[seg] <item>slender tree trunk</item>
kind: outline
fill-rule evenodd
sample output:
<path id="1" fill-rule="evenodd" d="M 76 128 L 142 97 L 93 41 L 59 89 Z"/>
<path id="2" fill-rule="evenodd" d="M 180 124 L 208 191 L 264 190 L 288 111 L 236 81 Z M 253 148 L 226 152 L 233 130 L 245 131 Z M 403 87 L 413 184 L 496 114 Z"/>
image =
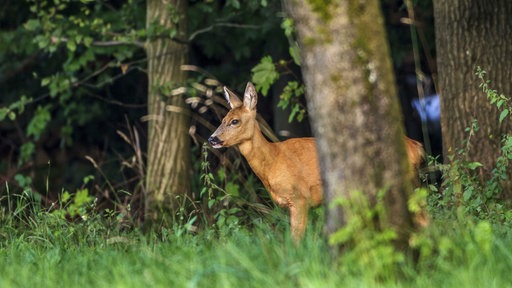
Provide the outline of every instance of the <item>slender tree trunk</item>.
<path id="1" fill-rule="evenodd" d="M 441 102 L 443 139 L 445 162 L 449 161 L 448 156 L 453 154 L 455 149 L 462 146 L 464 140 L 468 138 L 465 128 L 470 127 L 473 119 L 477 120 L 480 128 L 471 140 L 471 147 L 467 154 L 470 161 L 477 161 L 483 164 L 481 175 L 487 178 L 495 165 L 501 146 L 501 136 L 506 132 L 510 132 L 512 127 L 511 121 L 505 121 L 499 125 L 499 112 L 495 106 L 490 104 L 479 86 L 479 80 L 475 74 L 475 69 L 478 65 L 488 72 L 487 76 L 491 82 L 490 87 L 509 97 L 512 95 L 512 42 L 510 38 L 512 34 L 512 1 L 508 0 L 483 1 L 479 0 L 458 0 L 452 1 L 434 0 L 434 8 L 436 35 L 436 44 Z M 508 199 L 512 197 L 509 191 Z"/>
<path id="2" fill-rule="evenodd" d="M 407 208 L 407 195 L 412 189 L 404 143 L 404 135 L 386 35 L 378 1 L 325 1 L 287 0 L 285 6 L 295 22 L 302 53 L 302 67 L 307 89 L 308 110 L 312 120 L 312 128 L 316 136 L 327 211 L 326 231 L 331 235 L 350 221 L 351 210 L 331 205 L 336 198 L 352 199 L 358 192 L 362 192 L 374 205 L 378 191 L 387 191 L 383 199 L 387 214 L 380 219 L 381 229 L 391 228 L 398 233 L 397 247 L 405 249 L 413 223 Z"/>
<path id="3" fill-rule="evenodd" d="M 187 1 L 183 0 L 147 0 L 147 27 L 157 27 L 167 29 L 163 35 L 152 37 L 146 42 L 146 49 L 148 60 L 148 76 L 149 80 L 148 105 L 148 149 L 146 182 L 145 211 L 148 220 L 155 221 L 165 218 L 175 211 L 181 200 L 177 196 L 189 194 L 190 186 L 190 150 L 188 130 L 189 125 L 188 110 L 182 95 L 174 96 L 164 95 L 161 88 L 165 86 L 176 87 L 183 84 L 186 76 L 181 69 L 187 58 L 187 46 L 176 42 L 166 37 L 174 28 L 178 37 L 185 38 L 186 28 L 185 14 Z"/>

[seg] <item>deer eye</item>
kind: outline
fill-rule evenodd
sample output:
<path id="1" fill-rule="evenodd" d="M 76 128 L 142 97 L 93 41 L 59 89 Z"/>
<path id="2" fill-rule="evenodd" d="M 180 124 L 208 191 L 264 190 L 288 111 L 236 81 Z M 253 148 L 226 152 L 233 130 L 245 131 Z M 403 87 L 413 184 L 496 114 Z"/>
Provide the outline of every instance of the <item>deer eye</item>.
<path id="1" fill-rule="evenodd" d="M 230 123 L 230 125 L 235 125 L 239 124 L 240 121 L 237 119 L 233 119 Z"/>

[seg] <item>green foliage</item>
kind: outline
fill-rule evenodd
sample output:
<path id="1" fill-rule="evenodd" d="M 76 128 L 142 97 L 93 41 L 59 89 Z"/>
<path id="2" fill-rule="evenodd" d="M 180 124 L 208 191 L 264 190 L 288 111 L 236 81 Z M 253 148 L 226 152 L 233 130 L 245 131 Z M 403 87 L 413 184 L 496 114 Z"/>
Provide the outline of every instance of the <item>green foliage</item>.
<path id="1" fill-rule="evenodd" d="M 33 117 L 29 123 L 27 127 L 27 130 L 26 135 L 28 136 L 32 136 L 36 141 L 38 140 L 45 129 L 48 123 L 51 119 L 50 110 L 49 112 L 50 106 L 48 105 L 46 106 L 38 106 Z"/>
<path id="2" fill-rule="evenodd" d="M 34 142 L 30 141 L 29 141 L 25 143 L 20 147 L 20 155 L 18 161 L 18 166 L 20 166 L 24 163 L 28 161 L 34 154 L 35 150 L 35 146 Z"/>
<path id="3" fill-rule="evenodd" d="M 16 174 L 14 178 L 20 187 L 22 187 L 23 190 L 29 190 L 32 183 L 32 179 L 28 176 L 20 174 Z"/>
<path id="4" fill-rule="evenodd" d="M 498 238 L 501 237 L 494 230 L 493 225 L 488 221 L 475 221 L 467 216 L 463 209 L 459 209 L 456 213 L 455 220 L 449 220 L 442 218 L 435 221 L 431 227 L 421 233 L 416 234 L 411 241 L 412 245 L 418 249 L 419 253 L 419 263 L 418 267 L 420 271 L 432 265 L 443 271 L 454 270 L 453 263 L 468 263 L 473 262 L 476 266 L 487 258 L 493 258 L 497 250 L 501 250 Z M 445 224 L 441 224 L 440 221 L 445 221 Z M 434 227 L 444 227 L 440 229 Z"/>
<path id="5" fill-rule="evenodd" d="M 21 174 L 17 174 L 13 177 L 19 187 L 20 187 L 22 192 L 18 196 L 18 200 L 15 206 L 22 209 L 27 206 L 41 207 L 42 197 L 38 192 L 33 190 L 32 185 L 33 187 L 33 181 L 31 177 L 26 175 Z M 10 198 L 6 207 L 11 208 Z M 7 189 L 8 191 L 9 187 L 6 182 Z"/>
<path id="6" fill-rule="evenodd" d="M 468 160 L 466 155 L 471 148 L 471 140 L 475 137 L 475 133 L 480 129 L 478 122 L 475 118 L 470 127 L 466 128 L 467 138 L 463 143 L 463 147 L 455 150 L 448 156 L 449 164 L 439 166 L 444 176 L 444 180 L 442 186 L 442 195 L 434 205 L 439 205 L 442 207 L 460 207 L 469 215 L 473 215 L 483 219 L 490 219 L 494 221 L 508 221 L 512 218 L 512 214 L 509 209 L 510 204 L 502 200 L 503 187 L 502 182 L 510 180 L 507 178 L 508 172 L 508 168 L 512 159 L 512 135 L 508 134 L 502 136 L 502 145 L 496 160 L 496 166 L 492 169 L 491 177 L 487 179 L 483 179 L 480 170 L 484 166 L 480 163 Z M 489 88 L 489 81 L 485 79 L 486 72 L 479 67 L 477 67 L 476 74 L 481 81 L 480 86 L 491 103 L 501 110 L 499 118 L 500 124 L 504 121 L 510 121 L 510 116 L 507 111 L 510 109 L 509 98 Z"/>
<path id="7" fill-rule="evenodd" d="M 499 230 L 510 231 L 508 225 L 494 226 L 486 221 L 473 222 L 461 214 L 456 220 L 439 219 L 424 233 L 415 238 L 431 245 L 430 253 L 421 253 L 417 264 L 405 258 L 397 268 L 399 276 L 384 275 L 379 279 L 374 278 L 373 266 L 361 267 L 357 258 L 353 262 L 347 261 L 340 267 L 329 254 L 329 247 L 322 238 L 322 225 L 311 225 L 302 243 L 296 247 L 291 239 L 283 237 L 268 225 L 261 224 L 249 229 L 241 228 L 228 235 L 218 236 L 210 230 L 183 233 L 173 227 L 165 227 L 156 233 L 142 233 L 138 230 L 125 230 L 116 225 L 106 225 L 105 216 L 97 215 L 90 211 L 86 220 L 68 221 L 44 209 L 27 206 L 16 211 L 18 216 L 25 213 L 26 221 L 19 222 L 14 213 L 0 214 L 0 256 L 4 265 L 0 265 L 0 286 L 5 287 L 45 287 L 72 286 L 81 283 L 96 287 L 170 286 L 175 287 L 265 287 L 273 286 L 286 287 L 487 287 L 490 283 L 497 287 L 507 287 L 511 281 L 512 255 L 509 250 L 512 240 Z"/>
<path id="8" fill-rule="evenodd" d="M 350 274 L 365 271 L 366 276 L 370 278 L 377 279 L 385 277 L 391 279 L 396 275 L 398 264 L 403 263 L 405 260 L 403 253 L 396 250 L 393 241 L 397 239 L 396 231 L 386 228 L 382 229 L 376 220 L 386 218 L 382 197 L 386 194 L 382 190 L 377 197 L 376 205 L 372 206 L 366 196 L 360 192 L 351 193 L 351 199 L 338 199 L 330 205 L 341 205 L 346 214 L 347 221 L 346 225 L 334 233 L 329 236 L 329 245 L 343 245 L 344 249 L 343 255 L 341 256 L 340 267 Z"/>
<path id="9" fill-rule="evenodd" d="M 252 81 L 255 85 L 257 90 L 261 92 L 263 96 L 266 96 L 271 85 L 272 85 L 280 78 L 280 74 L 277 71 L 276 65 L 286 70 L 288 69 L 287 64 L 284 60 L 279 61 L 279 63 L 275 64 L 270 56 L 266 56 L 261 59 L 261 62 L 252 69 Z M 288 121 L 291 122 L 296 118 L 299 122 L 303 120 L 306 113 L 306 109 L 300 100 L 305 92 L 305 87 L 297 81 L 288 81 L 280 96 L 278 106 L 283 109 L 290 107 L 291 109 Z"/>
<path id="10" fill-rule="evenodd" d="M 16 77 L 28 68 L 32 68 L 24 78 L 4 84 L 12 87 L 7 88 L 0 111 L 0 121 L 8 119 L 23 127 L 26 131 L 21 143 L 18 160 L 20 165 L 32 158 L 36 143 L 43 134 L 49 134 L 48 127 L 61 128 L 63 144 L 71 144 L 76 127 L 90 123 L 95 117 L 103 112 L 98 103 L 91 104 L 88 97 L 99 94 L 97 88 L 112 82 L 118 72 L 112 68 L 119 68 L 123 62 L 132 60 L 136 52 L 141 50 L 137 37 L 144 35 L 144 17 L 139 13 L 143 1 L 131 0 L 116 7 L 105 1 L 39 0 L 28 0 L 21 3 L 8 3 L 5 9 L 17 9 L 21 13 L 14 23 L 14 17 L 9 17 L 8 23 L 18 29 L 13 32 L 0 31 L 0 37 L 8 41 L 8 45 L 0 51 L 0 57 L 4 60 L 0 70 L 6 69 L 8 77 Z M 13 70 L 15 76 L 9 76 Z M 19 119 L 22 113 L 28 113 Z"/>
<path id="11" fill-rule="evenodd" d="M 284 31 L 285 35 L 287 38 L 289 42 L 289 53 L 293 60 L 296 65 L 300 66 L 301 61 L 300 60 L 300 49 L 296 40 L 295 39 L 295 32 L 293 19 L 289 18 L 284 18 L 283 23 L 282 21 L 281 27 Z"/>
<path id="12" fill-rule="evenodd" d="M 501 124 L 508 115 L 509 117 L 509 112 L 511 108 L 510 98 L 502 94 L 498 94 L 497 90 L 494 90 L 489 87 L 490 81 L 485 78 L 486 72 L 478 65 L 475 73 L 481 82 L 479 86 L 486 95 L 488 100 L 489 100 L 490 104 L 496 105 L 497 108 L 501 110 L 499 117 L 499 121 Z"/>
<path id="13" fill-rule="evenodd" d="M 93 208 L 95 197 L 90 196 L 87 188 L 77 190 L 74 194 L 70 194 L 67 190 L 63 192 L 60 200 L 60 208 L 52 212 L 54 214 L 64 219 L 66 217 L 70 217 L 72 218 L 78 216 L 85 220 L 88 218 L 89 210 Z"/>
<path id="14" fill-rule="evenodd" d="M 240 196 L 239 189 L 239 185 L 233 182 L 227 181 L 225 184 L 225 189 L 221 188 L 219 185 L 215 184 L 215 178 L 210 169 L 208 159 L 208 153 L 209 145 L 204 142 L 202 150 L 203 160 L 201 164 L 202 174 L 199 178 L 203 180 L 204 186 L 199 196 L 207 201 L 207 208 L 217 211 L 214 216 L 216 221 L 215 224 L 220 230 L 226 227 L 233 228 L 239 227 L 240 217 L 239 212 L 241 211 L 240 207 L 231 203 L 233 198 Z M 221 181 L 226 180 L 224 169 L 219 169 L 217 173 Z"/>
<path id="15" fill-rule="evenodd" d="M 270 56 L 266 56 L 261 59 L 260 63 L 251 70 L 253 74 L 252 76 L 252 80 L 255 84 L 257 90 L 261 92 L 263 96 L 266 96 L 271 85 L 279 78 L 279 74 L 277 73 L 276 68 L 271 57 Z"/>
<path id="16" fill-rule="evenodd" d="M 301 100 L 305 93 L 305 89 L 303 84 L 298 84 L 301 79 L 293 74 L 290 61 L 280 60 L 276 63 L 274 63 L 271 56 L 264 56 L 257 65 L 252 68 L 252 77 L 251 81 L 256 85 L 256 89 L 264 96 L 266 96 L 271 86 L 277 82 L 282 75 L 293 75 L 296 80 L 288 81 L 279 98 L 278 107 L 285 109 L 290 107 L 290 113 L 288 121 L 292 122 L 294 118 L 301 122 L 306 114 L 306 110 Z M 280 24 L 289 43 L 289 55 L 292 59 L 295 65 L 300 66 L 300 49 L 296 40 L 295 40 L 293 19 L 289 18 L 285 18 Z"/>
<path id="17" fill-rule="evenodd" d="M 305 92 L 305 88 L 303 84 L 300 84 L 296 81 L 290 81 L 284 88 L 279 100 L 278 107 L 283 109 L 287 108 L 291 104 L 292 108 L 288 120 L 291 123 L 295 117 L 300 123 L 303 120 L 306 113 L 306 108 L 297 101 L 299 97 L 303 96 Z"/>
<path id="18" fill-rule="evenodd" d="M 25 109 L 25 105 L 33 100 L 30 98 L 28 98 L 24 95 L 22 95 L 19 100 L 16 101 L 12 103 L 10 103 L 8 107 L 0 107 L 0 122 L 4 120 L 7 116 L 12 122 L 16 119 L 16 115 L 19 114 L 23 113 Z"/>

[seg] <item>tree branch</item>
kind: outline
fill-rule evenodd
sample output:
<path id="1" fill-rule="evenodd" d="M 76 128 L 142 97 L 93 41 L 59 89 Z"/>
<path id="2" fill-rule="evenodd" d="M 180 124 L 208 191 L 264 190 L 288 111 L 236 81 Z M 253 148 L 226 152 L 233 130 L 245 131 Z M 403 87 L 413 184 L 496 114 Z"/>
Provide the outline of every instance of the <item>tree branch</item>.
<path id="1" fill-rule="evenodd" d="M 255 25 L 240 24 L 232 23 L 216 23 L 212 25 L 211 26 L 200 29 L 194 32 L 189 36 L 188 41 L 189 42 L 196 38 L 195 37 L 199 35 L 210 31 L 214 28 L 218 26 L 228 27 L 237 28 L 256 29 L 261 28 L 261 26 Z"/>
<path id="2" fill-rule="evenodd" d="M 135 46 L 140 48 L 144 48 L 144 43 L 139 41 L 117 41 L 111 40 L 113 41 L 94 41 L 90 44 L 93 46 L 102 47 L 113 46 L 117 46 L 128 45 Z M 51 42 L 54 43 L 64 42 L 64 43 L 69 41 L 69 39 L 65 37 L 60 37 L 52 36 L 51 38 Z"/>
<path id="3" fill-rule="evenodd" d="M 194 40 L 198 35 L 212 31 L 216 27 L 228 27 L 235 28 L 254 29 L 258 29 L 262 27 L 257 25 L 252 25 L 232 23 L 215 23 L 215 24 L 198 30 L 192 33 L 187 39 L 183 39 L 178 37 L 174 37 L 170 39 L 180 44 L 188 44 Z M 144 49 L 145 47 L 144 42 L 133 40 L 135 41 L 118 41 L 113 40 L 109 41 L 94 41 L 90 44 L 93 46 L 102 47 L 107 47 L 127 45 L 134 46 Z M 54 43 L 65 42 L 63 43 L 69 42 L 69 38 L 64 37 L 51 36 L 51 42 Z M 157 35 L 158 38 L 166 38 L 169 36 L 165 35 Z"/>

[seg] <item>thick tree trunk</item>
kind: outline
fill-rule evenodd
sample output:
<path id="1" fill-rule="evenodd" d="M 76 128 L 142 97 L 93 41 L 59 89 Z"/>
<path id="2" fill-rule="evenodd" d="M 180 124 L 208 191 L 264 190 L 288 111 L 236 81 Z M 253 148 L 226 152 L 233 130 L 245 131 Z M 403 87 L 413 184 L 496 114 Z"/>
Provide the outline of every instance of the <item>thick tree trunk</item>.
<path id="1" fill-rule="evenodd" d="M 165 37 L 171 33 L 167 32 L 154 38 L 150 38 L 146 44 L 146 49 L 148 60 L 148 77 L 149 81 L 148 102 L 148 150 L 146 184 L 145 207 L 146 219 L 150 221 L 160 220 L 167 217 L 173 213 L 183 198 L 179 199 L 178 195 L 186 195 L 190 188 L 190 150 L 188 130 L 189 122 L 186 104 L 182 95 L 174 96 L 164 95 L 161 90 L 164 85 L 175 86 L 182 85 L 186 76 L 181 69 L 187 58 L 187 47 Z M 186 28 L 185 14 L 187 1 L 183 0 L 166 1 L 162 0 L 147 0 L 147 27 L 158 25 L 164 29 L 176 29 L 178 37 L 185 38 Z"/>
<path id="2" fill-rule="evenodd" d="M 480 129 L 471 140 L 471 147 L 468 153 L 469 160 L 483 163 L 482 176 L 487 177 L 495 165 L 496 158 L 500 151 L 502 134 L 512 131 L 512 121 L 505 121 L 499 125 L 499 113 L 495 105 L 490 105 L 479 85 L 480 81 L 475 74 L 475 69 L 478 65 L 488 72 L 487 76 L 491 82 L 490 86 L 508 97 L 512 95 L 512 42 L 510 38 L 512 34 L 512 1 L 508 0 L 482 1 L 478 0 L 458 0 L 454 1 L 434 0 L 434 7 L 438 69 L 441 102 L 443 139 L 445 162 L 455 149 L 462 146 L 464 140 L 468 138 L 465 128 L 470 127 L 472 119 L 477 119 Z"/>
<path id="3" fill-rule="evenodd" d="M 307 89 L 308 110 L 312 120 L 312 128 L 316 136 L 327 211 L 327 219 L 326 230 L 331 234 L 341 228 L 349 219 L 351 211 L 343 210 L 340 206 L 332 207 L 331 203 L 338 198 L 351 199 L 358 192 L 363 192 L 373 205 L 379 191 L 387 191 L 384 197 L 386 216 L 379 219 L 382 229 L 390 228 L 397 232 L 398 238 L 396 243 L 399 248 L 406 247 L 409 234 L 413 227 L 413 222 L 407 208 L 407 194 L 412 191 L 410 172 L 408 170 L 401 116 L 399 109 L 389 50 L 378 1 L 325 1 L 331 4 L 322 4 L 318 1 L 288 0 L 285 6 L 295 22 L 301 46 L 302 58 L 302 67 Z"/>

